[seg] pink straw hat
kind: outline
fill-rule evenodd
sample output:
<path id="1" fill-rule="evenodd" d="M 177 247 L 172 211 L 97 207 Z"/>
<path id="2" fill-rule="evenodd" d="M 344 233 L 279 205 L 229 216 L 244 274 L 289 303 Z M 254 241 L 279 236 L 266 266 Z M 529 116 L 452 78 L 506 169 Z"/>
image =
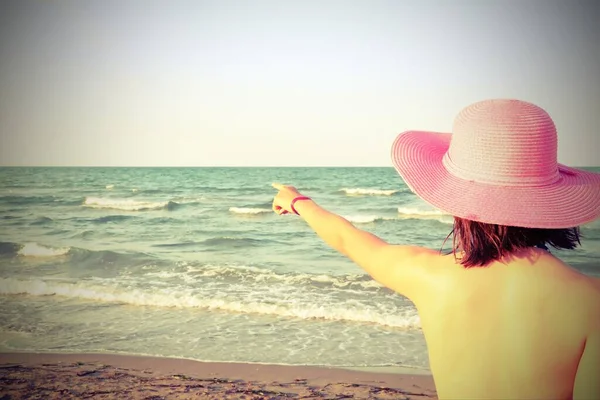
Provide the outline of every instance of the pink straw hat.
<path id="1" fill-rule="evenodd" d="M 554 229 L 575 227 L 590 222 L 600 216 L 600 174 L 568 167 L 557 163 L 557 135 L 555 126 L 549 115 L 541 108 L 533 104 L 517 100 L 486 100 L 472 105 L 462 110 L 455 119 L 452 134 L 418 131 L 406 131 L 397 137 L 392 146 L 392 160 L 397 171 L 414 193 L 435 207 L 451 215 L 480 222 L 511 226 Z"/>

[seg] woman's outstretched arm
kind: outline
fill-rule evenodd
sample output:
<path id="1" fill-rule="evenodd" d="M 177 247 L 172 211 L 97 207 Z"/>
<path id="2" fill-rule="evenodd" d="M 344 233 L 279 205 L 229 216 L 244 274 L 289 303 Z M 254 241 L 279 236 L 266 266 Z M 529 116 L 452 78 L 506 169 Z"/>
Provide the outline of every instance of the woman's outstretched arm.
<path id="1" fill-rule="evenodd" d="M 299 200 L 294 204 L 294 208 L 313 230 L 320 237 L 331 247 L 349 258 L 362 268 L 376 280 L 382 284 L 408 297 L 412 296 L 423 277 L 422 265 L 426 263 L 425 259 L 436 253 L 432 250 L 415 246 L 399 245 L 390 245 L 380 238 L 373 234 L 357 228 L 344 218 L 326 210 L 312 200 Z M 272 184 L 279 192 L 275 197 L 273 204 L 273 210 L 279 214 L 293 213 L 291 206 L 293 200 L 302 195 L 292 186 Z"/>

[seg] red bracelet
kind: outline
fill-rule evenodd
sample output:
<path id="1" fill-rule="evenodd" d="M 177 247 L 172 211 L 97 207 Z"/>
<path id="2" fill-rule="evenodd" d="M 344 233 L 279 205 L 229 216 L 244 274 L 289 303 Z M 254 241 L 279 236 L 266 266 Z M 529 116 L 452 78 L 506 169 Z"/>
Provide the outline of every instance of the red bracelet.
<path id="1" fill-rule="evenodd" d="M 311 200 L 311 198 L 310 197 L 302 196 L 298 196 L 292 200 L 290 207 L 293 212 L 297 215 L 301 215 L 295 210 L 294 205 L 297 201 L 302 200 Z"/>

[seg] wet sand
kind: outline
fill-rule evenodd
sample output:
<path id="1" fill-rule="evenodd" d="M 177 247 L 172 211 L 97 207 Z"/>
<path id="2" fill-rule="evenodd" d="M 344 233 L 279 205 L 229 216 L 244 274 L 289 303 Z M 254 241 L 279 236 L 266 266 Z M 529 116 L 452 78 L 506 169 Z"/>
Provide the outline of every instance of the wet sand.
<path id="1" fill-rule="evenodd" d="M 201 362 L 183 359 L 100 354 L 0 353 L 0 400 L 19 399 L 143 399 L 147 400 L 174 399 L 367 399 L 437 399 L 432 376 L 425 374 L 404 374 L 353 370 L 334 368 L 256 364 Z"/>

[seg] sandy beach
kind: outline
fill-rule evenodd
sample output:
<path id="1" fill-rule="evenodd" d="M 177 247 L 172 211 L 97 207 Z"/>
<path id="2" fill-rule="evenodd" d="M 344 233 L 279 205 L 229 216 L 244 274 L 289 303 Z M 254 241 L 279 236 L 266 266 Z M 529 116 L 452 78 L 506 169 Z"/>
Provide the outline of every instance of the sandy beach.
<path id="1" fill-rule="evenodd" d="M 405 374 L 313 367 L 256 364 L 203 362 L 181 359 L 102 354 L 1 353 L 0 358 L 0 399 L 155 399 L 283 399 L 287 398 L 308 399 L 437 399 L 432 377 L 425 374 Z"/>

